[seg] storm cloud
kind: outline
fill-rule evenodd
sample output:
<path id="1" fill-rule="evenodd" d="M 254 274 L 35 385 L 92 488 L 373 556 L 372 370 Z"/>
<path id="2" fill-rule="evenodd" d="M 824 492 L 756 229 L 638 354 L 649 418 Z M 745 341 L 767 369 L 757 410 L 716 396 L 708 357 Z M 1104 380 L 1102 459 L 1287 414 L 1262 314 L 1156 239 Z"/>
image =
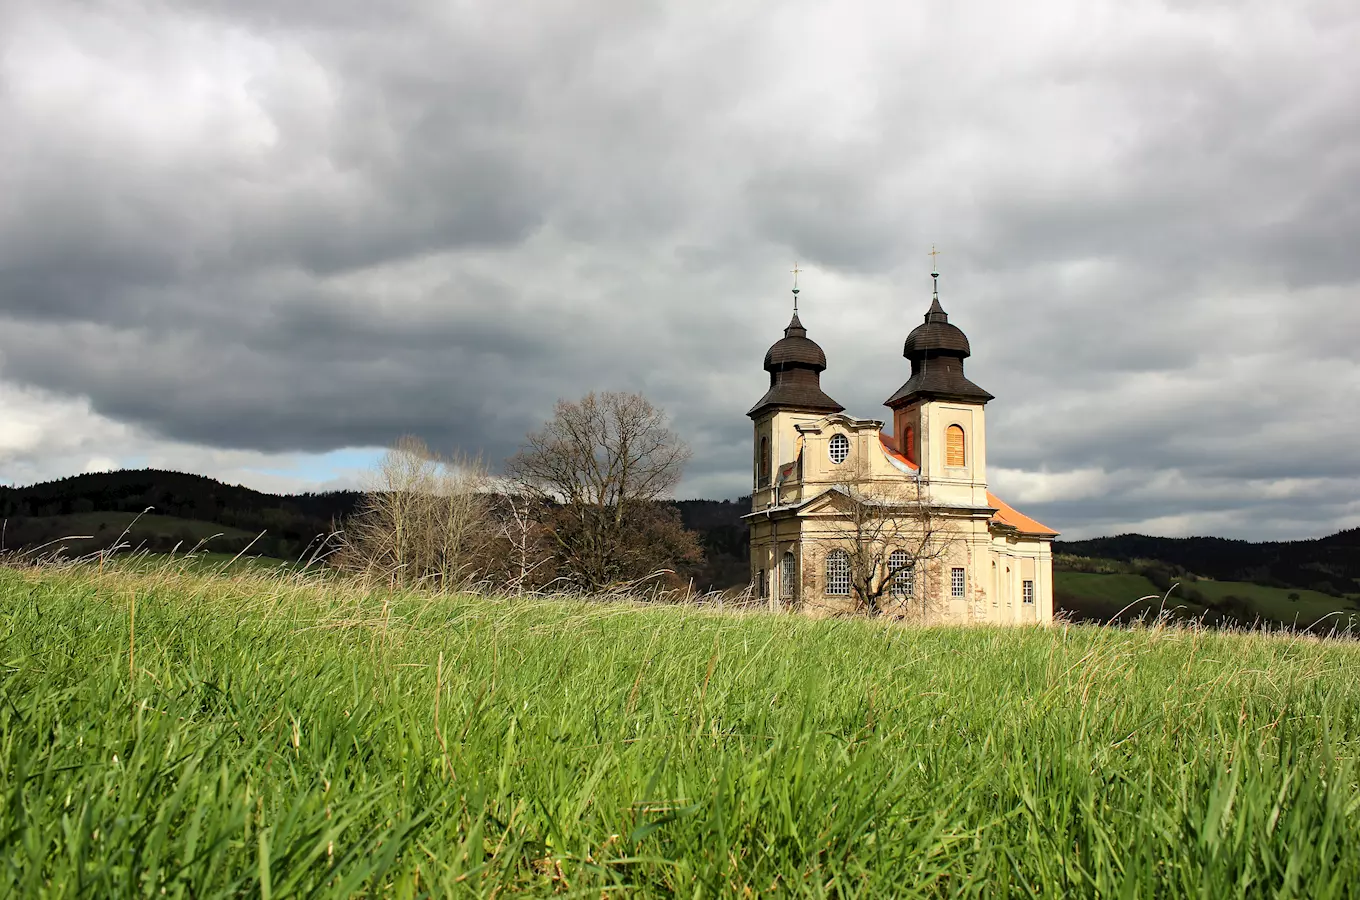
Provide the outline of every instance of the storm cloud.
<path id="1" fill-rule="evenodd" d="M 317 486 L 303 459 L 342 459 L 407 433 L 499 463 L 561 398 L 601 389 L 642 390 L 667 409 L 696 452 L 682 494 L 735 497 L 749 490 L 749 406 L 766 388 L 761 356 L 788 319 L 791 263 L 801 263 L 803 320 L 829 356 L 823 386 L 853 414 L 874 418 L 908 373 L 901 342 L 929 305 L 929 247 L 941 246 L 941 301 L 972 342 L 969 377 L 998 396 L 988 407 L 990 479 L 999 494 L 1073 538 L 1128 530 L 1273 538 L 1313 536 L 1360 523 L 1360 362 L 1360 53 L 1360 12 L 1351 1 L 1274 4 L 1151 2 L 736 4 L 636 3 L 509 4 L 0 1 L 0 479 L 21 483 L 97 466 L 158 463 L 275 488 Z"/>

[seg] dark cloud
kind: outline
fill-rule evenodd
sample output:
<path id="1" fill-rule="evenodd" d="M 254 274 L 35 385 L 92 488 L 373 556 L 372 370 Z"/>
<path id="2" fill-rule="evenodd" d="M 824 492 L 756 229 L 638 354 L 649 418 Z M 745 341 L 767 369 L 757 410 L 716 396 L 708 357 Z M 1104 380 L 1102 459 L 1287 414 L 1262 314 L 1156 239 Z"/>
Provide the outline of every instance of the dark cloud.
<path id="1" fill-rule="evenodd" d="M 564 397 L 601 389 L 642 389 L 667 408 L 696 451 L 687 492 L 735 496 L 748 489 L 749 405 L 765 388 L 759 361 L 788 318 L 787 268 L 803 261 L 805 321 L 830 358 L 825 387 L 856 415 L 885 417 L 882 402 L 908 375 L 900 344 L 928 305 L 925 249 L 941 244 L 945 306 L 974 343 L 969 375 L 999 397 L 989 409 L 991 481 L 1012 500 L 1072 535 L 1127 529 L 1295 537 L 1359 523 L 1356 417 L 1360 265 L 1360 118 L 1360 16 L 1349 3 L 1302 3 L 1274 9 L 1206 3 L 1065 4 L 980 11 L 873 3 L 730 10 L 683 4 L 546 5 L 530 17 L 508 5 L 207 2 L 192 4 L 33 2 L 0 6 L 0 381 L 63 424 L 138 446 L 203 447 L 276 454 L 381 445 L 404 431 L 499 461 Z M 0 462 L 30 472 L 55 438 L 0 439 Z"/>

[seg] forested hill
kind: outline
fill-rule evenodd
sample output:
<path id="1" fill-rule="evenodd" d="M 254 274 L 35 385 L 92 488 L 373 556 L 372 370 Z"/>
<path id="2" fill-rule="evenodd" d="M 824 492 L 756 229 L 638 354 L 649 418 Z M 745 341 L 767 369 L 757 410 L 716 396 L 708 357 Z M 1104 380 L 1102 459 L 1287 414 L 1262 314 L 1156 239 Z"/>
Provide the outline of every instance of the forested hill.
<path id="1" fill-rule="evenodd" d="M 204 533 L 190 523 L 209 523 L 232 531 L 210 547 L 233 553 L 244 538 L 235 532 L 265 533 L 252 551 L 286 558 L 294 555 L 352 511 L 360 495 L 353 491 L 276 495 L 225 484 L 202 475 L 147 469 L 84 474 L 22 488 L 0 487 L 0 516 L 6 520 L 6 547 L 30 546 L 76 532 L 96 534 L 98 540 L 118 536 L 104 534 L 100 527 L 108 524 L 121 525 L 127 518 L 99 514 L 139 514 L 151 507 L 155 514 L 134 535 L 151 549 L 167 549 L 175 543 Z"/>
<path id="2" fill-rule="evenodd" d="M 1328 593 L 1356 591 L 1360 572 L 1360 529 L 1349 529 L 1320 539 L 1282 542 L 1252 542 L 1211 537 L 1167 538 L 1130 534 L 1079 541 L 1060 541 L 1055 544 L 1055 553 L 1125 561 L 1159 561 L 1215 580 L 1251 582 L 1278 587 L 1301 587 Z"/>

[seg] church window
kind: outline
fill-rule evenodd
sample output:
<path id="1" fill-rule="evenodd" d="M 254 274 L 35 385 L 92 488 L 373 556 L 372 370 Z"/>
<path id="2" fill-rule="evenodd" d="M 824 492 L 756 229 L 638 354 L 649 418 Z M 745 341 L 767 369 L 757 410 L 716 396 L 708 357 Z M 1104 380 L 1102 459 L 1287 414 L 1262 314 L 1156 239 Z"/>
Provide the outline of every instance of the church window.
<path id="1" fill-rule="evenodd" d="M 1022 595 L 1024 604 L 1032 604 L 1035 602 L 1034 597 L 1034 582 L 1031 580 L 1024 580 L 1022 583 Z"/>
<path id="2" fill-rule="evenodd" d="M 795 593 L 796 559 L 792 551 L 785 551 L 781 561 L 781 598 L 792 599 Z"/>
<path id="3" fill-rule="evenodd" d="M 915 431 L 914 426 L 906 426 L 902 452 L 908 461 L 914 464 L 916 463 L 915 438 Z"/>
<path id="4" fill-rule="evenodd" d="M 946 432 L 946 466 L 961 467 L 965 466 L 965 436 L 963 428 L 958 425 L 950 425 Z"/>
<path id="5" fill-rule="evenodd" d="M 829 452 L 830 458 L 833 463 L 838 465 L 844 462 L 848 458 L 850 447 L 848 438 L 843 434 L 838 433 L 831 437 L 829 444 Z"/>
<path id="6" fill-rule="evenodd" d="M 961 598 L 965 596 L 965 569 L 961 567 L 953 567 L 951 570 L 951 596 L 957 598 Z"/>
<path id="7" fill-rule="evenodd" d="M 914 565 L 909 554 L 905 551 L 899 549 L 892 552 L 889 556 L 888 563 L 893 595 L 899 597 L 911 597 L 914 593 Z"/>
<path id="8" fill-rule="evenodd" d="M 769 437 L 761 436 L 759 446 L 759 451 L 757 481 L 760 487 L 768 486 L 770 480 L 771 464 Z"/>
<path id="9" fill-rule="evenodd" d="M 850 592 L 850 561 L 848 553 L 842 549 L 834 549 L 827 555 L 826 564 L 826 594 L 838 596 L 848 596 Z"/>

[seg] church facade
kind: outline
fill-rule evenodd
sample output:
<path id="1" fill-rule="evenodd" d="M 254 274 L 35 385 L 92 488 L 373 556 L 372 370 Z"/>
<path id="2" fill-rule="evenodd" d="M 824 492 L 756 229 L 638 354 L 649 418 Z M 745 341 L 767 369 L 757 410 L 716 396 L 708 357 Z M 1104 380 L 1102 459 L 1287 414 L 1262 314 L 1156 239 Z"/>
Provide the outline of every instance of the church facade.
<path id="1" fill-rule="evenodd" d="M 985 407 L 994 396 L 965 378 L 963 365 L 971 350 L 964 332 L 949 322 L 938 298 L 938 274 L 935 291 L 924 321 L 906 337 L 903 354 L 910 363 L 910 377 L 886 402 L 889 421 L 853 418 L 821 388 L 820 375 L 828 367 L 823 349 L 809 338 L 796 309 L 783 337 L 767 351 L 763 367 L 770 373 L 770 388 L 752 409 L 754 477 L 750 531 L 752 591 L 772 608 L 832 613 L 859 611 L 930 623 L 1047 623 L 1053 618 L 1052 542 L 1058 533 L 1018 512 L 987 489 Z"/>

